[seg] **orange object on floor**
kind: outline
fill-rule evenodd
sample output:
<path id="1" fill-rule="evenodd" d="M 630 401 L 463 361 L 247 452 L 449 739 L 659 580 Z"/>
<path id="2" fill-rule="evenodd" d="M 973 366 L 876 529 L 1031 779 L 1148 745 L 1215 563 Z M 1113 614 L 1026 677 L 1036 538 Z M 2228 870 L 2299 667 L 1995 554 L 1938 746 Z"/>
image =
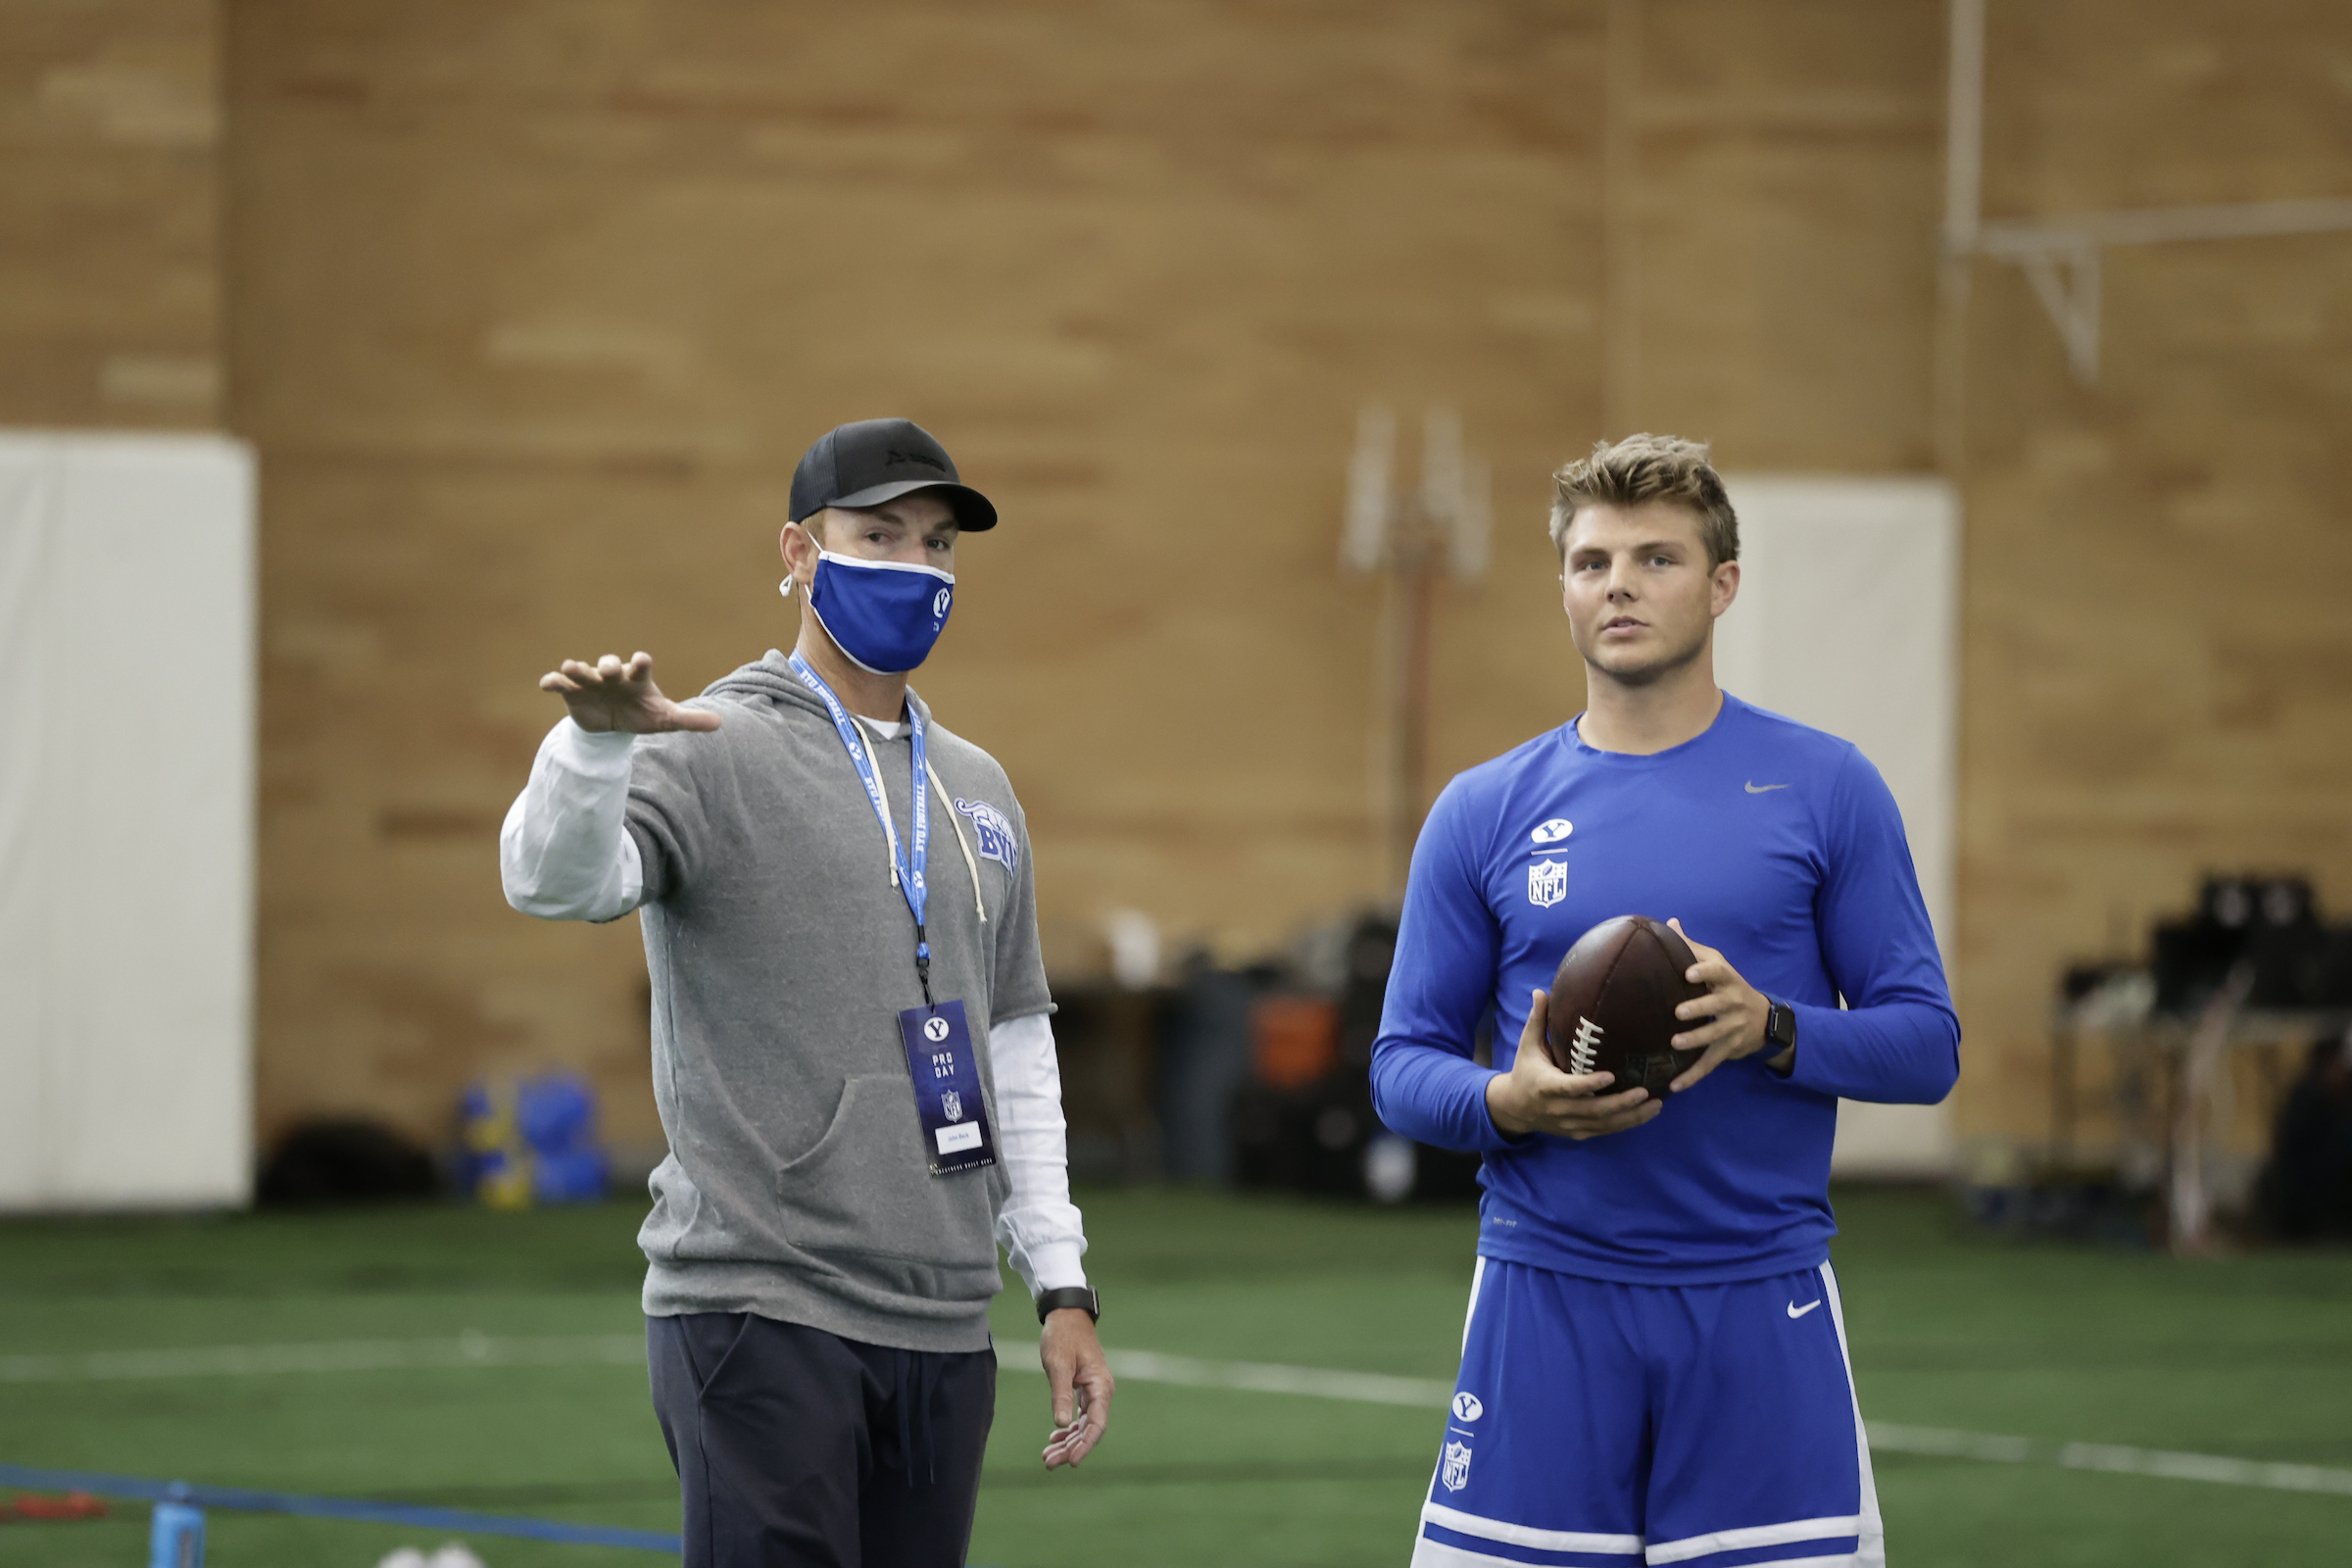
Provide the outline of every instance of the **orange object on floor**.
<path id="1" fill-rule="evenodd" d="M 105 1501 L 86 1493 L 74 1492 L 61 1496 L 48 1496 L 36 1494 L 20 1494 L 8 1502 L 0 1502 L 0 1522 L 42 1522 L 97 1519 L 106 1516 L 108 1509 Z"/>
<path id="2" fill-rule="evenodd" d="M 1312 1083 L 1331 1070 L 1338 1062 L 1339 1018 L 1337 1004 L 1320 997 L 1277 996 L 1257 1000 L 1250 1011 L 1254 1074 L 1261 1082 L 1276 1089 L 1297 1089 Z"/>

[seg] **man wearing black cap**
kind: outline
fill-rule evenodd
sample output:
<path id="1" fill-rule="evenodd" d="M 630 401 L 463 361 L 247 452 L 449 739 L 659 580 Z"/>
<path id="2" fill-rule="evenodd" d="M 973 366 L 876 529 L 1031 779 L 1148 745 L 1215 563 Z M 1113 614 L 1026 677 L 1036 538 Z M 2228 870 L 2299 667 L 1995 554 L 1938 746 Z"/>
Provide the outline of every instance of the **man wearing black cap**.
<path id="1" fill-rule="evenodd" d="M 501 834 L 502 876 L 510 903 L 538 917 L 609 920 L 638 908 L 653 985 L 654 1082 L 670 1153 L 650 1180 L 655 1205 L 641 1232 L 654 1401 L 682 1485 L 687 1568 L 813 1565 L 924 1568 L 962 1563 L 994 1402 L 996 1363 L 986 1320 L 1001 1241 L 1037 1300 L 1054 1424 L 1045 1465 L 1078 1464 L 1103 1433 L 1112 1390 L 1080 1259 L 1086 1241 L 1067 1190 L 1065 1146 L 1024 817 L 995 760 L 940 726 L 908 684 L 952 612 L 957 538 L 996 526 L 996 512 L 928 433 L 903 418 L 841 425 L 801 460 L 781 539 L 786 592 L 808 596 L 794 654 L 768 653 L 681 705 L 658 691 L 649 655 L 565 662 L 539 683 L 567 703 Z"/>

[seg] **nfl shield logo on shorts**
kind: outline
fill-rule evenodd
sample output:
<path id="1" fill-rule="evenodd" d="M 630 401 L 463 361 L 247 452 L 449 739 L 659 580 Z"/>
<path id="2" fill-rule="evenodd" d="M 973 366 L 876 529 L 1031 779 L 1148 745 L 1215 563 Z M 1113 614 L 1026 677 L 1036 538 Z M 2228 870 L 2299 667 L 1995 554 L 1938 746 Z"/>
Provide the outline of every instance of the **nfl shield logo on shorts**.
<path id="1" fill-rule="evenodd" d="M 959 1091 L 948 1090 L 942 1093 L 942 1109 L 946 1119 L 951 1123 L 962 1121 L 962 1107 Z"/>
<path id="2" fill-rule="evenodd" d="M 1549 907 L 1563 901 L 1566 892 L 1568 867 L 1565 859 L 1541 859 L 1530 864 L 1528 871 L 1528 898 L 1530 903 L 1539 907 Z"/>
<path id="3" fill-rule="evenodd" d="M 1445 1488 L 1452 1492 L 1459 1492 L 1465 1486 L 1472 1457 L 1472 1450 L 1466 1444 L 1449 1442 L 1444 1446 L 1440 1479 Z"/>

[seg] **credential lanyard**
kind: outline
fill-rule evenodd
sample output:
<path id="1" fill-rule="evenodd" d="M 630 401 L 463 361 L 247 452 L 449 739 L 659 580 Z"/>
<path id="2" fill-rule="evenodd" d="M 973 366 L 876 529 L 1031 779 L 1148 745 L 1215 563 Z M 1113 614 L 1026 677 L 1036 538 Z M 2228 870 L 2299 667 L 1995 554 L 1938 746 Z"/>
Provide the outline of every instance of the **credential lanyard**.
<path id="1" fill-rule="evenodd" d="M 911 737 L 911 862 L 897 834 L 873 761 L 859 729 L 833 692 L 796 651 L 789 663 L 802 682 L 825 704 L 885 834 L 895 876 L 913 917 L 916 943 L 915 963 L 926 1005 L 933 1004 L 929 982 L 930 954 L 925 927 L 927 852 L 929 833 L 925 723 L 909 692 L 907 707 Z"/>

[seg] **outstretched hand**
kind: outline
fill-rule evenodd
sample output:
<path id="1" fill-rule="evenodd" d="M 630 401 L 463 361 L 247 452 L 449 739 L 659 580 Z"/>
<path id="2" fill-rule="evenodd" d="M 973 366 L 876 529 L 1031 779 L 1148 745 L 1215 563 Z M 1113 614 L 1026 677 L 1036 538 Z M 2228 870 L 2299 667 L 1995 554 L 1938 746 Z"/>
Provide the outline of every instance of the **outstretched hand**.
<path id="1" fill-rule="evenodd" d="M 1641 1087 L 1606 1095 L 1597 1092 L 1613 1085 L 1614 1073 L 1568 1074 L 1552 1063 L 1545 1046 L 1548 994 L 1535 989 L 1512 1067 L 1488 1079 L 1484 1095 L 1491 1119 L 1501 1133 L 1515 1137 L 1540 1132 L 1581 1141 L 1640 1126 L 1657 1115 L 1663 1105 Z"/>
<path id="2" fill-rule="evenodd" d="M 1040 1356 L 1048 1380 L 1054 1428 L 1042 1457 L 1047 1469 L 1078 1465 L 1105 1433 L 1114 1384 L 1093 1319 L 1082 1309 L 1064 1308 L 1049 1313 L 1041 1334 Z"/>
<path id="3" fill-rule="evenodd" d="M 671 731 L 713 731 L 721 726 L 718 714 L 684 708 L 663 695 L 652 679 L 653 657 L 641 650 L 625 662 L 609 653 L 593 664 L 568 659 L 539 680 L 540 689 L 563 696 L 573 721 L 584 731 L 599 732 L 658 733 Z"/>

